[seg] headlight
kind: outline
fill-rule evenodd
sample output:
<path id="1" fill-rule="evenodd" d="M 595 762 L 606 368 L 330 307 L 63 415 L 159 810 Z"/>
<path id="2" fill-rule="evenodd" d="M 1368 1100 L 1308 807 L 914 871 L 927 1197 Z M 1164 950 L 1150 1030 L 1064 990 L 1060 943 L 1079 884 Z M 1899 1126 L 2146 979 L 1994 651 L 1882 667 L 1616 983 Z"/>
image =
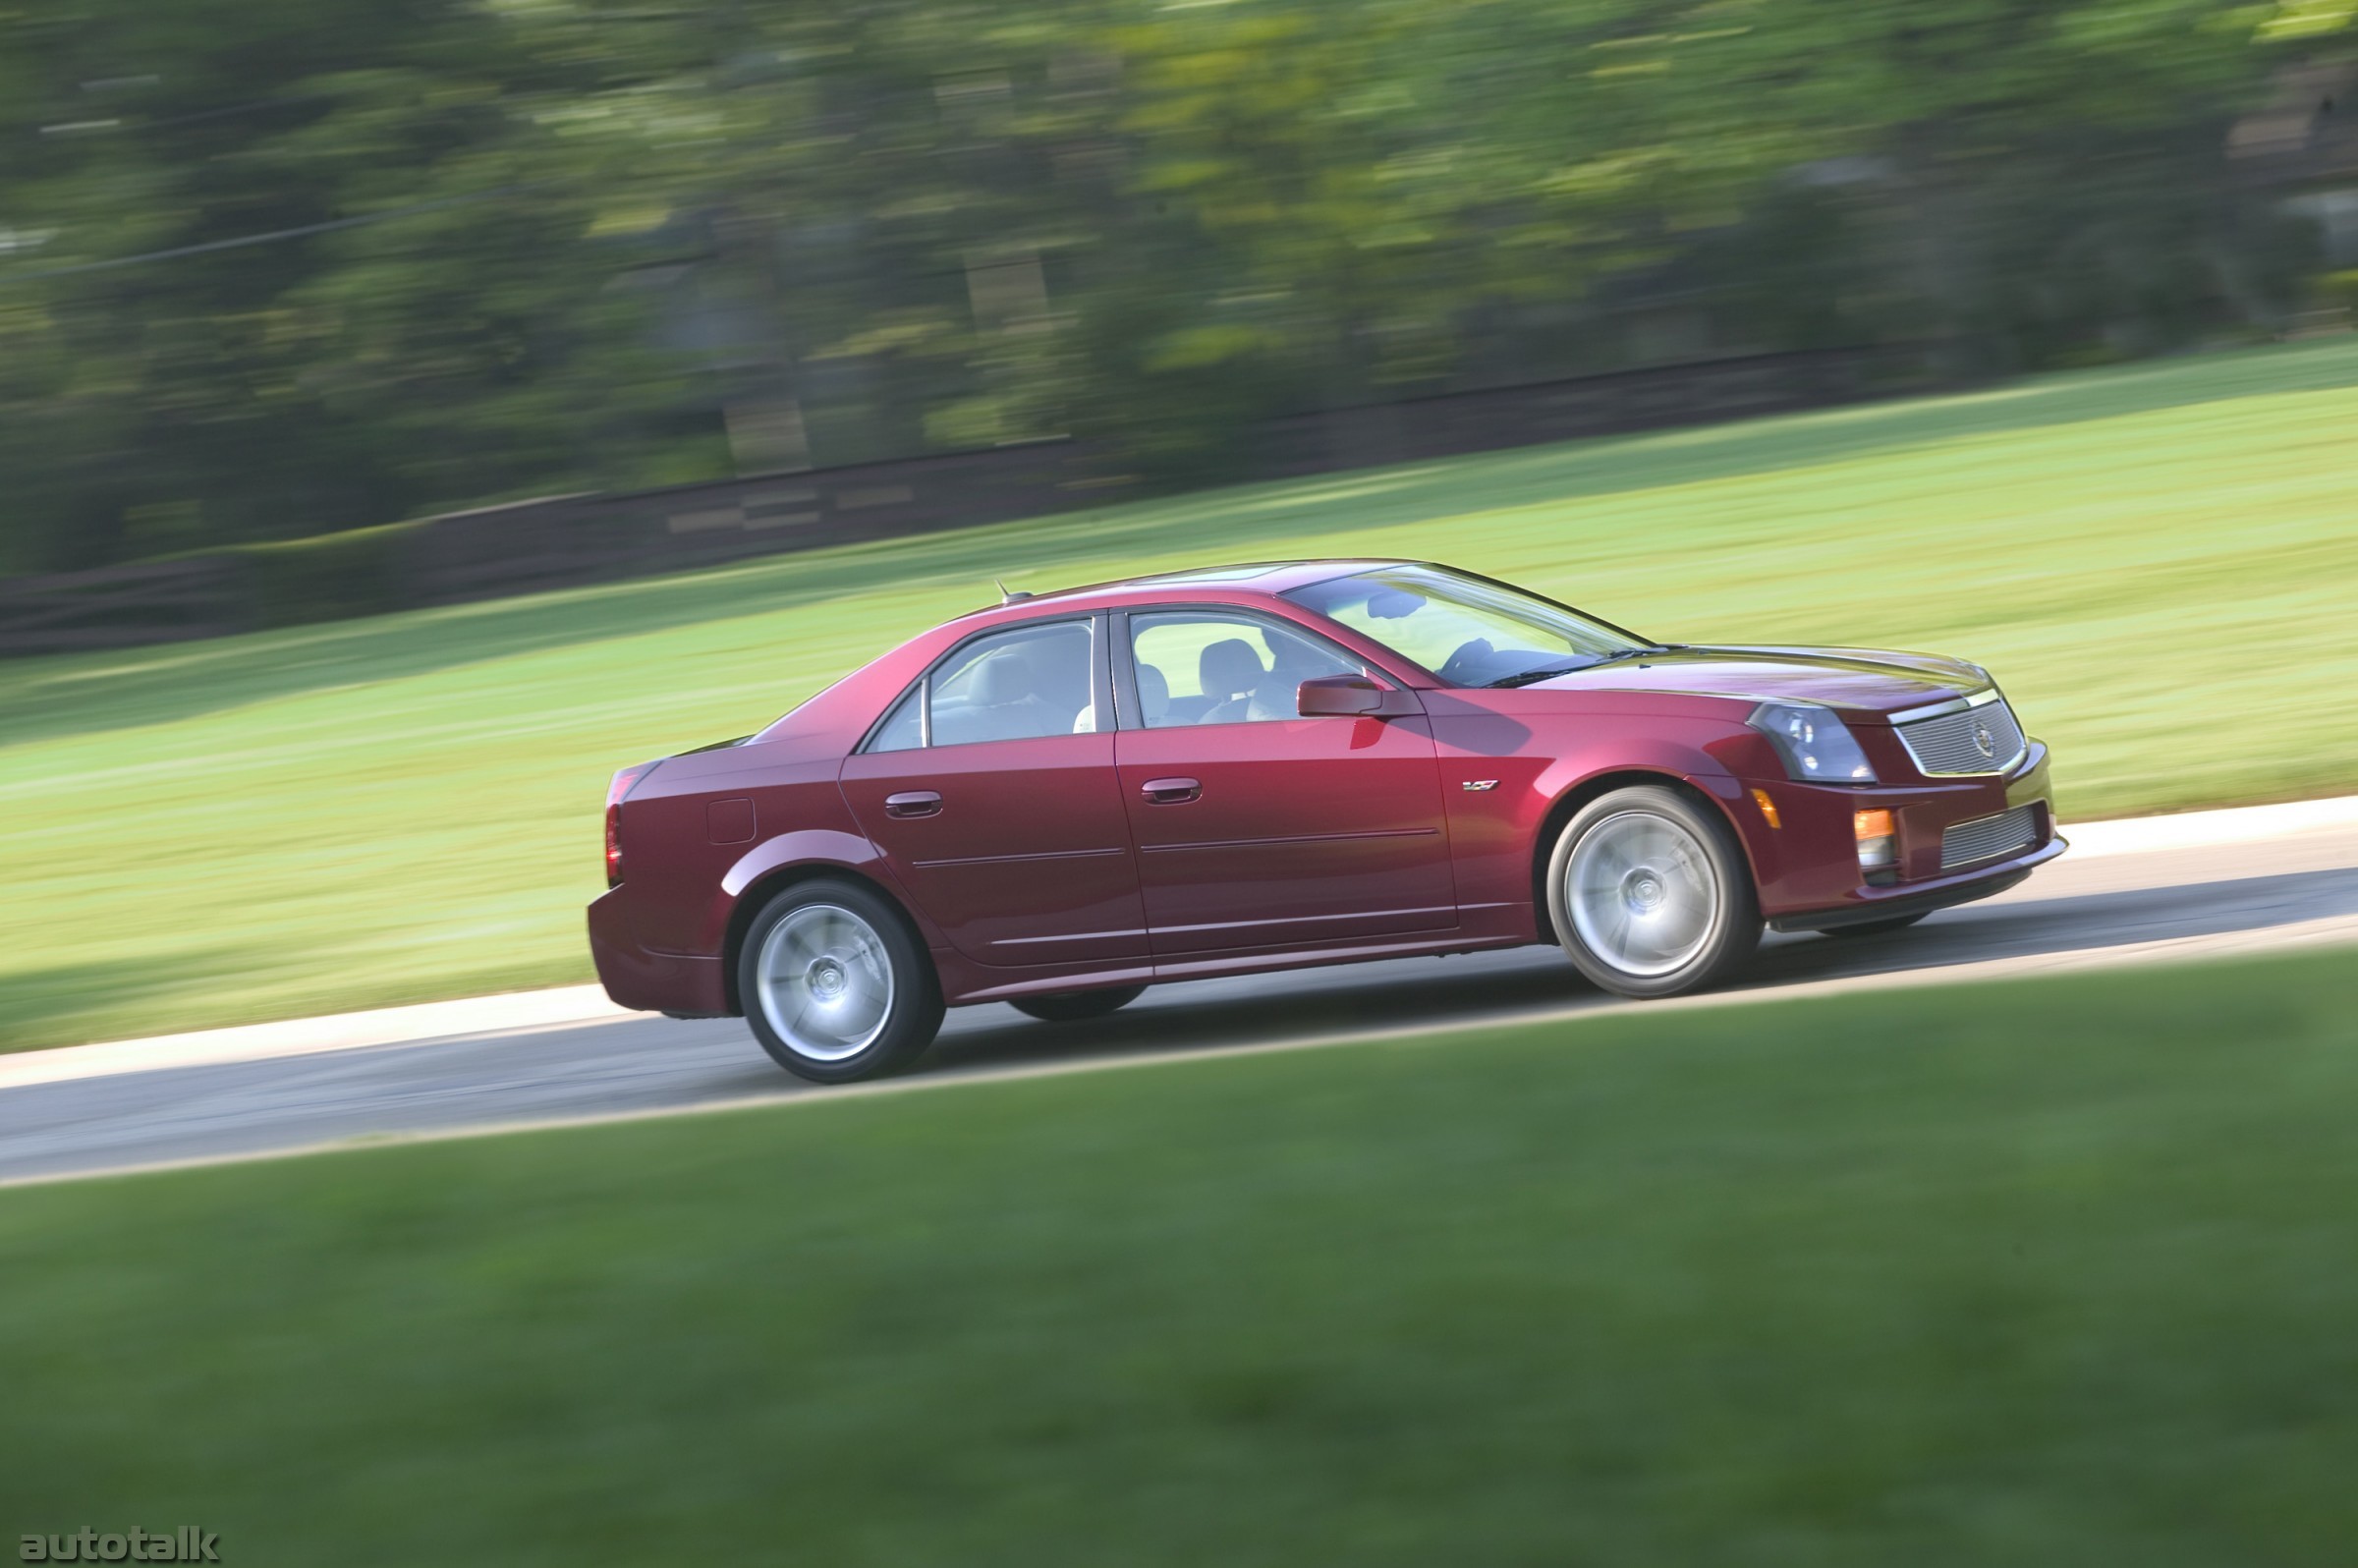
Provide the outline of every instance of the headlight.
<path id="1" fill-rule="evenodd" d="M 1873 784 L 1877 776 L 1858 743 L 1832 709 L 1809 703 L 1765 702 L 1751 715 L 1750 724 L 1767 735 L 1780 755 L 1792 780 L 1838 784 Z"/>

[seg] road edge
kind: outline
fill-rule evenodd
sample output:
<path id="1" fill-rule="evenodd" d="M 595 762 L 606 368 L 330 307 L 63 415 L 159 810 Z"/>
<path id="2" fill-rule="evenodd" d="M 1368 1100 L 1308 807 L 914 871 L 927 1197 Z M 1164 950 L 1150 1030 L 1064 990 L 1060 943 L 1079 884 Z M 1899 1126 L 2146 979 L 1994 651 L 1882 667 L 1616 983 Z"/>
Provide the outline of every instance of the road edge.
<path id="1" fill-rule="evenodd" d="M 594 984 L 496 994 L 83 1045 L 50 1047 L 0 1055 L 0 1090 L 179 1066 L 216 1065 L 497 1035 L 515 1035 L 645 1016 L 617 1006 Z M 2074 860 L 2264 841 L 2358 822 L 2358 794 L 2272 805 L 2066 824 Z"/>
<path id="2" fill-rule="evenodd" d="M 1174 1051 L 1146 1049 L 1068 1057 L 1009 1068 L 979 1067 L 830 1088 L 818 1092 L 788 1090 L 686 1104 L 537 1118 L 520 1118 L 410 1132 L 365 1135 L 267 1148 L 0 1178 L 2 1190 L 556 1130 L 606 1126 L 792 1106 L 833 1106 L 876 1097 L 1358 1045 L 1422 1045 L 1481 1033 L 1667 1012 L 1793 1002 L 1850 992 L 1969 986 L 2132 967 L 2170 960 L 2230 961 L 2282 956 L 2326 948 L 2358 947 L 2358 917 L 2342 916 L 2308 922 L 2276 931 L 2168 937 L 2105 948 L 2002 957 L 1943 966 L 1887 971 L 1657 999 L 1549 1005 L 1472 1021 L 1387 1026 Z"/>

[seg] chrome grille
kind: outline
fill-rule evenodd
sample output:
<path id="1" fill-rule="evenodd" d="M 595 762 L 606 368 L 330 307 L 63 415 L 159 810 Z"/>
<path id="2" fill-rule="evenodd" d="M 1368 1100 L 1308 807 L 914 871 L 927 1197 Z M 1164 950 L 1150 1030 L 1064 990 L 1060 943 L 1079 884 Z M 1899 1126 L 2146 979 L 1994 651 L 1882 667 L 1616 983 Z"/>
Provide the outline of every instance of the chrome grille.
<path id="1" fill-rule="evenodd" d="M 1943 831 L 1941 845 L 1941 868 L 1944 871 L 2014 854 L 2032 847 L 2039 837 L 2035 806 L 2027 804 L 1991 816 L 1949 825 Z"/>
<path id="2" fill-rule="evenodd" d="M 2004 700 L 1992 693 L 1988 700 L 1958 710 L 1896 726 L 1896 733 L 1920 771 L 1929 777 L 2000 773 L 2020 759 L 2027 748 L 2022 729 Z"/>

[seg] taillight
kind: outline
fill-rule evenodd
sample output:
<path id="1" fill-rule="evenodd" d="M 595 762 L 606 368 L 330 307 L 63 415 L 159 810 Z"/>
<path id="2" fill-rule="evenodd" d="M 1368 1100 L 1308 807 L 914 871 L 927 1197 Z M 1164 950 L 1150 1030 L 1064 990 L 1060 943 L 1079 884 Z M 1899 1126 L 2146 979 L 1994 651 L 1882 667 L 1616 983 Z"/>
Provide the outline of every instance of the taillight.
<path id="1" fill-rule="evenodd" d="M 622 805 L 635 785 L 657 765 L 656 761 L 649 761 L 620 770 L 613 775 L 606 798 L 604 839 L 605 869 L 609 888 L 620 885 L 623 879 L 623 861 L 620 837 L 620 818 Z"/>

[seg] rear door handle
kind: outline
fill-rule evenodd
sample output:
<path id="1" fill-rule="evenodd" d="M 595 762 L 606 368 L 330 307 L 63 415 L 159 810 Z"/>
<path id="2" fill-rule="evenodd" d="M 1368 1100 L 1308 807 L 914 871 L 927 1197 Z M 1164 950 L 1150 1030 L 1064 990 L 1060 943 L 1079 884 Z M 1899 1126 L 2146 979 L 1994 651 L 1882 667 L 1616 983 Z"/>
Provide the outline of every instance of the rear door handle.
<path id="1" fill-rule="evenodd" d="M 1148 804 L 1179 804 L 1193 802 L 1201 797 L 1201 785 L 1197 779 L 1184 777 L 1170 777 L 1150 780 L 1142 785 L 1141 792 Z"/>
<path id="2" fill-rule="evenodd" d="M 932 791 L 912 791 L 893 794 L 887 797 L 884 804 L 888 817 L 903 818 L 930 816 L 940 812 L 942 806 L 941 795 Z"/>

